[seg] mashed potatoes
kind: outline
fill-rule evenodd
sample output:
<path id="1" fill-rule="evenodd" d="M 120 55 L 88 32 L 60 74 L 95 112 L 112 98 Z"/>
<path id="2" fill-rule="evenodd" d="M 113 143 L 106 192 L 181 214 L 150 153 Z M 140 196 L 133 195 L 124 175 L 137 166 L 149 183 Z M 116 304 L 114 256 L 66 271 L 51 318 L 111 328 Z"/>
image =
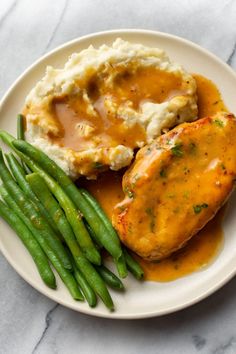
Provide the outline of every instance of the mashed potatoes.
<path id="1" fill-rule="evenodd" d="M 185 121 L 194 121 L 197 117 L 196 88 L 195 80 L 179 65 L 170 61 L 164 51 L 156 48 L 151 48 L 117 39 L 111 47 L 104 45 L 97 49 L 91 46 L 87 49 L 72 55 L 63 69 L 48 68 L 45 76 L 28 95 L 23 112 L 26 117 L 26 139 L 34 145 L 40 148 L 62 167 L 67 174 L 74 178 L 84 175 L 90 178 L 96 178 L 97 174 L 106 169 L 118 170 L 130 164 L 133 158 L 134 150 L 150 142 L 165 130 Z"/>

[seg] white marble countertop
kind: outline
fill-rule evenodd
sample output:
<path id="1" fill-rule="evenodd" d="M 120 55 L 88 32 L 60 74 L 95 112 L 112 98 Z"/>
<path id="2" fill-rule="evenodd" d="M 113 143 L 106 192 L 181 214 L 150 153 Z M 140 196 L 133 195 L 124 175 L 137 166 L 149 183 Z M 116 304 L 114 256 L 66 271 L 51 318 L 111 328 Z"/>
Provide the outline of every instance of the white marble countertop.
<path id="1" fill-rule="evenodd" d="M 58 353 L 62 354 L 85 353 L 129 353 L 152 353 L 169 354 L 176 353 L 187 354 L 198 353 L 231 354 L 236 353 L 236 278 L 211 297 L 192 307 L 172 315 L 145 320 L 127 321 L 115 321 L 90 317 L 70 310 L 56 304 L 39 293 L 18 276 L 4 258 L 0 255 L 0 354 Z M 58 0 L 54 2 L 46 0 L 35 1 L 29 0 L 0 0 L 0 92 L 1 96 L 23 70 L 41 55 L 64 42 L 88 33 L 115 28 L 144 28 L 167 32 L 187 38 L 207 48 L 236 68 L 236 2 L 232 0 L 192 0 L 148 0 L 144 1 L 140 0 Z"/>

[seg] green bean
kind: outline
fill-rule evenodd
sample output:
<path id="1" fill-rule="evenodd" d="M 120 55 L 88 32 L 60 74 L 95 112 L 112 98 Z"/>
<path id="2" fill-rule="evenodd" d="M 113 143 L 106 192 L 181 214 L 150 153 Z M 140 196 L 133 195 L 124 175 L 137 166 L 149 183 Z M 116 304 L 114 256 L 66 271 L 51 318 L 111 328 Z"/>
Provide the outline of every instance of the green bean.
<path id="1" fill-rule="evenodd" d="M 97 303 L 97 299 L 96 295 L 94 291 L 87 281 L 86 279 L 78 268 L 76 267 L 74 270 L 74 274 L 77 281 L 84 295 L 84 296 L 90 307 L 95 307 Z"/>
<path id="2" fill-rule="evenodd" d="M 72 254 L 78 270 L 82 273 L 86 280 L 90 285 L 93 290 L 99 295 L 105 304 L 111 309 L 113 307 L 111 298 L 102 280 L 96 271 L 84 256 L 79 247 L 76 241 L 73 231 L 57 201 L 53 197 L 48 187 L 45 182 L 42 178 L 39 173 L 34 173 L 27 176 L 27 179 L 36 194 L 40 199 L 43 204 L 47 209 L 51 216 L 55 221 L 57 218 L 57 223 L 62 235 L 63 235 L 68 246 Z M 91 293 L 90 295 L 91 299 L 91 305 L 94 301 Z"/>
<path id="3" fill-rule="evenodd" d="M 84 296 L 90 307 L 95 307 L 97 303 L 97 298 L 95 293 L 93 289 L 92 289 L 87 281 L 83 275 L 79 270 L 77 267 L 76 267 L 74 271 L 74 275 L 82 291 Z"/>
<path id="4" fill-rule="evenodd" d="M 121 256 L 118 260 L 114 259 L 115 264 L 118 271 L 120 277 L 122 278 L 126 278 L 128 274 L 128 272 L 125 259 L 123 252 Z"/>
<path id="5" fill-rule="evenodd" d="M 67 220 L 65 215 L 58 202 L 53 196 L 50 191 L 47 185 L 41 176 L 37 173 L 33 173 L 26 176 L 26 178 L 30 186 L 38 198 L 49 214 L 51 218 L 55 221 L 64 239 L 70 250 L 75 257 L 79 254 L 80 256 L 80 249 L 78 253 L 78 245 L 75 236 L 71 227 Z"/>
<path id="6" fill-rule="evenodd" d="M 94 291 L 87 281 L 86 279 L 76 265 L 76 264 L 73 258 L 72 261 L 72 262 L 74 270 L 74 275 L 84 295 L 84 296 L 90 307 L 95 307 L 97 303 L 97 299 L 96 295 Z"/>
<path id="7" fill-rule="evenodd" d="M 97 237 L 97 236 L 91 227 L 86 221 L 85 219 L 85 225 L 90 235 L 94 242 L 97 246 L 100 249 L 104 248 L 103 247 L 101 243 Z"/>
<path id="8" fill-rule="evenodd" d="M 76 263 L 78 268 L 82 273 L 86 279 L 90 286 L 95 292 L 102 300 L 109 310 L 113 311 L 114 309 L 114 305 L 111 297 L 105 285 L 103 280 L 92 265 L 89 262 L 85 257 L 77 257 L 76 259 Z"/>
<path id="9" fill-rule="evenodd" d="M 78 241 L 81 247 L 89 260 L 93 263 L 99 265 L 101 261 L 100 255 L 93 244 L 85 227 L 83 223 L 80 219 L 77 210 L 72 202 L 62 189 L 54 180 L 54 179 L 43 170 L 33 161 L 27 156 L 14 147 L 13 142 L 18 142 L 15 138 L 5 131 L 0 130 L 0 136 L 3 141 L 17 153 L 20 158 L 24 160 L 28 167 L 35 172 L 38 172 L 45 181 L 51 191 L 55 196 L 59 202 L 61 206 L 65 212 L 68 220 L 72 227 Z M 30 144 L 27 145 L 31 146 Z"/>
<path id="10" fill-rule="evenodd" d="M 113 241 L 119 244 L 120 244 L 119 238 L 109 219 L 97 201 L 88 191 L 82 188 L 79 188 L 79 190 L 84 198 L 85 198 L 90 207 L 94 209 L 101 220 L 102 220 L 110 234 Z"/>
<path id="11" fill-rule="evenodd" d="M 117 290 L 124 290 L 124 286 L 120 279 L 113 273 L 107 268 L 103 265 L 99 266 L 96 267 L 96 268 L 98 272 L 107 285 L 108 285 L 113 288 Z"/>
<path id="12" fill-rule="evenodd" d="M 81 212 L 88 223 L 94 231 L 106 250 L 117 260 L 121 256 L 122 252 L 119 239 L 115 232 L 109 232 L 99 216 L 98 216 L 97 212 L 87 201 L 83 196 L 79 190 L 75 185 L 59 166 L 53 161 L 45 154 L 41 151 L 28 143 L 20 140 L 16 141 L 16 140 L 11 144 L 18 150 L 28 156 L 32 159 L 38 164 L 49 174 L 56 179 L 63 189 L 71 199 L 75 205 Z M 0 134 L 4 140 L 4 137 L 1 132 Z"/>
<path id="13" fill-rule="evenodd" d="M 95 232 L 96 235 L 107 250 L 118 262 L 116 262 L 120 276 L 124 278 L 127 274 L 126 267 L 123 257 L 121 257 L 122 253 L 121 247 L 115 244 L 119 242 L 118 238 L 114 230 L 113 231 L 113 240 L 116 242 L 111 242 L 110 232 L 108 232 L 100 217 L 95 213 L 91 204 L 91 197 L 90 200 L 90 205 L 86 200 L 75 185 L 63 171 L 50 159 L 42 152 L 28 144 L 26 147 L 30 147 L 31 154 L 32 158 L 40 158 L 40 162 L 59 182 L 63 188 L 74 201 L 75 205 L 81 210 L 88 223 Z M 4 131 L 0 131 L 0 136 L 4 142 L 15 150 L 22 159 L 25 155 L 14 146 L 12 142 L 19 143 L 11 135 Z M 108 220 L 107 225 L 111 222 L 107 219 Z M 112 224 L 110 229 L 113 229 Z M 39 157 L 37 153 L 37 152 L 39 152 Z M 87 194 L 86 194 L 88 199 L 88 192 Z"/>
<path id="14" fill-rule="evenodd" d="M 17 152 L 17 150 L 13 145 L 13 141 L 17 140 L 12 136 L 12 135 L 7 132 L 3 130 L 0 130 L 0 137 L 5 144 L 7 145 L 16 152 Z M 19 154 L 22 156 L 23 156 L 23 154 Z"/>
<path id="15" fill-rule="evenodd" d="M 25 246 L 32 257 L 35 263 L 39 273 L 42 279 L 46 285 L 53 289 L 57 288 L 56 287 L 56 282 L 55 277 L 51 269 L 45 254 L 31 232 L 20 218 L 16 214 L 13 210 L 9 208 L 0 200 L 0 215 L 11 227 L 16 233 L 19 237 Z"/>
<path id="16" fill-rule="evenodd" d="M 22 160 L 26 163 L 29 168 L 35 172 L 38 172 L 45 181 L 51 191 L 54 195 L 65 212 L 68 220 L 72 227 L 78 241 L 83 251 L 88 259 L 93 263 L 98 265 L 101 264 L 101 258 L 99 253 L 96 248 L 92 242 L 90 237 L 82 221 L 79 217 L 78 212 L 72 202 L 63 190 L 53 178 L 42 169 L 32 160 L 27 156 L 18 150 L 14 147 L 13 142 L 18 141 L 6 131 L 0 130 L 0 138 L 10 147 L 15 151 Z"/>
<path id="17" fill-rule="evenodd" d="M 60 237 L 60 235 L 58 235 L 58 229 L 55 222 L 51 218 L 48 213 L 39 201 L 35 194 L 32 190 L 29 184 L 26 180 L 26 176 L 24 171 L 23 169 L 17 160 L 12 153 L 8 154 L 5 154 L 10 170 L 15 178 L 20 187 L 29 199 L 34 203 L 36 208 L 46 220 L 56 234 Z"/>
<path id="18" fill-rule="evenodd" d="M 36 228 L 34 226 L 31 222 L 24 214 L 19 206 L 17 205 L 12 197 L 4 186 L 0 186 L 0 194 L 11 210 L 13 210 L 16 214 L 24 223 L 32 233 L 34 237 L 41 247 L 49 259 L 61 278 L 64 283 L 75 300 L 83 300 L 82 294 L 80 292 L 74 278 L 69 271 L 65 269 L 63 265 L 57 256 L 48 245 L 46 241 L 39 230 Z"/>
<path id="19" fill-rule="evenodd" d="M 110 236 L 112 236 L 113 234 L 112 241 L 109 242 L 113 242 L 118 239 L 118 236 L 110 221 L 96 200 L 87 190 L 80 188 L 80 191 L 82 195 L 90 206 L 92 208 L 97 211 L 96 212 L 100 219 L 100 222 L 104 224 L 108 231 Z M 121 254 L 119 258 L 117 258 L 113 257 L 115 263 L 120 277 L 123 278 L 127 277 L 128 274 L 125 260 L 123 254 Z"/>
<path id="20" fill-rule="evenodd" d="M 142 279 L 144 275 L 144 271 L 143 270 L 137 261 L 133 259 L 133 258 L 128 252 L 126 249 L 123 249 L 123 251 L 127 265 L 128 268 L 131 273 L 139 280 L 141 280 Z"/>
<path id="21" fill-rule="evenodd" d="M 17 139 L 25 140 L 24 139 L 24 116 L 22 114 L 18 114 L 17 117 Z"/>
<path id="22" fill-rule="evenodd" d="M 79 215 L 73 203 L 63 190 L 54 179 L 50 176 L 33 161 L 27 156 L 23 154 L 20 154 L 25 163 L 34 171 L 39 173 L 46 183 L 51 191 L 58 201 L 64 211 L 69 222 L 79 243 L 79 244 L 87 258 L 93 263 L 97 265 L 101 264 L 101 257 L 98 251 L 92 241 L 81 219 L 83 217 Z"/>
<path id="23" fill-rule="evenodd" d="M 24 129 L 24 121 L 25 117 L 21 114 L 18 114 L 17 117 L 17 139 L 25 140 Z M 25 165 L 23 161 L 21 161 L 23 167 L 23 171 L 24 169 L 25 173 L 28 173 L 28 169 L 26 165 Z"/>
<path id="24" fill-rule="evenodd" d="M 0 148 L 0 176 L 4 184 L 10 195 L 12 195 L 18 205 L 22 210 L 24 214 L 28 217 L 33 225 L 39 230 L 42 235 L 46 240 L 51 249 L 56 253 L 58 257 L 61 261 L 65 268 L 72 269 L 71 263 L 61 243 L 48 225 L 41 216 L 41 215 L 36 209 L 34 205 L 31 201 L 27 199 L 24 193 L 17 184 L 14 180 L 7 168 L 5 164 L 3 158 L 3 154 Z"/>
<path id="25" fill-rule="evenodd" d="M 43 178 L 51 192 L 52 192 L 58 201 L 64 211 L 69 222 L 73 230 L 77 240 L 84 253 L 88 259 L 93 263 L 97 265 L 101 264 L 101 257 L 90 237 L 81 219 L 82 216 L 79 215 L 73 203 L 58 184 L 58 183 L 45 172 L 34 163 L 31 159 L 24 155 L 25 162 L 31 166 L 32 170 L 39 173 L 39 175 Z"/>
<path id="26" fill-rule="evenodd" d="M 81 193 L 92 208 L 96 211 L 99 216 L 101 220 L 102 223 L 103 221 L 105 225 L 108 230 L 110 235 L 114 234 L 114 239 L 118 237 L 110 221 L 107 217 L 102 209 L 95 199 L 87 190 L 80 188 Z M 128 274 L 125 259 L 123 254 L 121 254 L 121 256 L 117 259 L 113 257 L 116 266 L 120 277 L 123 278 L 127 277 Z"/>

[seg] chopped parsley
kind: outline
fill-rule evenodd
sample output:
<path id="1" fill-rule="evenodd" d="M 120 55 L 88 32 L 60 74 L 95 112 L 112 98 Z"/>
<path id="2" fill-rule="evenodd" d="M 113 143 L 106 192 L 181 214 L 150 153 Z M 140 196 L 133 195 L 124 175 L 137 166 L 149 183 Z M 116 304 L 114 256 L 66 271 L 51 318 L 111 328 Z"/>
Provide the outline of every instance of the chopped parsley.
<path id="1" fill-rule="evenodd" d="M 95 169 L 101 169 L 105 166 L 100 162 L 94 162 L 94 165 L 93 165 Z"/>
<path id="2" fill-rule="evenodd" d="M 132 192 L 127 186 L 124 190 L 125 194 L 126 192 L 128 196 L 131 200 L 132 199 L 134 198 L 134 192 Z"/>
<path id="3" fill-rule="evenodd" d="M 128 191 L 127 193 L 129 198 L 134 198 L 134 193 L 132 191 Z"/>
<path id="4" fill-rule="evenodd" d="M 203 204 L 194 205 L 193 208 L 195 214 L 198 214 L 203 210 L 201 209 L 208 208 L 208 204 L 207 203 L 203 203 Z"/>
<path id="5" fill-rule="evenodd" d="M 122 212 L 126 210 L 126 207 L 124 206 L 119 206 L 119 210 Z"/>
<path id="6" fill-rule="evenodd" d="M 167 177 L 167 174 L 165 169 L 161 169 L 160 172 L 160 177 L 164 178 Z"/>
<path id="7" fill-rule="evenodd" d="M 223 170 L 227 169 L 226 168 L 224 164 L 222 162 L 221 165 L 220 165 L 222 169 Z"/>
<path id="8" fill-rule="evenodd" d="M 219 119 L 215 119 L 213 120 L 214 124 L 218 125 L 220 127 L 224 127 L 224 124 L 222 120 Z"/>
<path id="9" fill-rule="evenodd" d="M 145 155 L 147 155 L 151 154 L 152 150 L 151 147 L 148 147 L 146 150 Z"/>
<path id="10" fill-rule="evenodd" d="M 181 157 L 183 156 L 183 145 L 181 143 L 180 143 L 175 144 L 171 149 L 171 151 L 174 156 Z"/>
<path id="11" fill-rule="evenodd" d="M 171 198 L 169 199 L 175 198 L 175 194 L 173 193 L 169 193 L 168 195 L 167 193 L 167 198 Z"/>
<path id="12" fill-rule="evenodd" d="M 148 208 L 145 210 L 148 216 L 150 216 L 151 221 L 150 222 L 150 228 L 151 232 L 153 232 L 155 227 L 155 216 L 152 208 L 148 207 L 150 208 Z"/>
<path id="13" fill-rule="evenodd" d="M 187 199 L 188 199 L 190 194 L 189 191 L 185 191 L 183 194 L 183 197 Z"/>
<path id="14" fill-rule="evenodd" d="M 180 206 L 176 207 L 173 211 L 176 215 L 177 214 L 180 212 L 180 207 L 178 207 Z"/>
<path id="15" fill-rule="evenodd" d="M 136 183 L 140 177 L 138 173 L 136 173 L 133 178 L 131 185 L 132 188 L 134 188 L 136 184 Z"/>
<path id="16" fill-rule="evenodd" d="M 197 145 L 193 142 L 192 141 L 189 145 L 189 150 L 191 154 L 195 154 L 196 153 Z"/>

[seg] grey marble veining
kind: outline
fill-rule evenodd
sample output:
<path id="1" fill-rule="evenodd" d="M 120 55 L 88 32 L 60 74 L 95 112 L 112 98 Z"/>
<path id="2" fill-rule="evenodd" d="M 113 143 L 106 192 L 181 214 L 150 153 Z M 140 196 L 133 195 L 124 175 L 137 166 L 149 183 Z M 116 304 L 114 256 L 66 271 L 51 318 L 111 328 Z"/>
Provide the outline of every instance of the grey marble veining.
<path id="1" fill-rule="evenodd" d="M 72 311 L 56 304 L 39 293 L 22 280 L 8 264 L 4 258 L 0 255 L 0 354 L 36 354 L 54 353 L 63 354 L 86 353 L 122 353 L 126 354 L 147 353 L 170 354 L 174 353 L 189 354 L 195 353 L 208 354 L 236 354 L 236 278 L 211 297 L 190 308 L 174 314 L 153 319 L 134 321 L 115 321 L 90 317 Z M 0 92 L 1 96 L 22 71 L 36 59 L 63 42 L 88 33 L 115 28 L 144 28 L 172 33 L 189 39 L 212 51 L 234 68 L 236 68 L 236 1 L 228 0 L 178 0 L 174 1 L 166 0 L 85 0 L 59 0 L 55 2 L 44 0 L 37 1 L 27 0 L 0 0 Z"/>

